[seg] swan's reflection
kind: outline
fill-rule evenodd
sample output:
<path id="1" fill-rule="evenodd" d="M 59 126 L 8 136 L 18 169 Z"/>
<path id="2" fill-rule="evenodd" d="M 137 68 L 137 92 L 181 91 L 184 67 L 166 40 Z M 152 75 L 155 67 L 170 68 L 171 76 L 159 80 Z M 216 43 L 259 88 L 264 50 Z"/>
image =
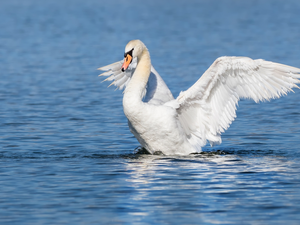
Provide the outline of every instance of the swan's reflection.
<path id="1" fill-rule="evenodd" d="M 239 207 L 241 205 L 245 205 L 254 200 L 260 202 L 263 195 L 267 196 L 274 191 L 273 187 L 275 182 L 282 182 L 278 180 L 278 173 L 287 173 L 292 163 L 288 161 L 283 157 L 274 157 L 266 156 L 256 157 L 229 155 L 199 156 L 172 157 L 149 155 L 142 155 L 130 160 L 126 165 L 129 177 L 126 181 L 134 190 L 131 199 L 131 204 L 138 206 L 145 215 L 153 215 L 159 213 L 165 216 L 166 212 L 174 214 L 179 211 L 198 211 L 200 214 L 209 211 L 228 210 Z M 264 191 L 258 194 L 258 190 Z"/>
<path id="2" fill-rule="evenodd" d="M 129 176 L 127 180 L 135 190 L 132 198 L 132 204 L 136 204 L 144 208 L 151 207 L 144 212 L 148 214 L 154 211 L 161 210 L 169 212 L 175 212 L 179 210 L 199 210 L 204 207 L 208 207 L 209 204 L 203 195 L 208 191 L 210 186 L 218 186 L 219 189 L 225 189 L 228 184 L 223 184 L 212 174 L 214 173 L 213 168 L 223 163 L 228 159 L 234 159 L 234 157 L 215 156 L 210 158 L 204 157 L 186 156 L 188 157 L 172 157 L 148 155 L 141 155 L 127 164 L 126 165 Z M 226 179 L 234 180 L 236 175 L 232 174 L 228 174 Z"/>

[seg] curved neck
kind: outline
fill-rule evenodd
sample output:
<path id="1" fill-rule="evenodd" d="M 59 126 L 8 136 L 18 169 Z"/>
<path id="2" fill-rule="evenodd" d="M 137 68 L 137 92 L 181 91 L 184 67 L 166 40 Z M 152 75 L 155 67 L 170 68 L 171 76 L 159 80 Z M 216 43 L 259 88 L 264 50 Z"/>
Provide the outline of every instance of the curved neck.
<path id="1" fill-rule="evenodd" d="M 136 100 L 142 100 L 144 91 L 146 87 L 150 75 L 151 69 L 151 64 L 150 55 L 146 47 L 145 47 L 142 52 L 137 58 L 137 66 L 135 71 L 128 85 L 125 90 L 124 95 L 124 99 L 126 95 L 130 95 L 130 98 L 139 98 Z"/>

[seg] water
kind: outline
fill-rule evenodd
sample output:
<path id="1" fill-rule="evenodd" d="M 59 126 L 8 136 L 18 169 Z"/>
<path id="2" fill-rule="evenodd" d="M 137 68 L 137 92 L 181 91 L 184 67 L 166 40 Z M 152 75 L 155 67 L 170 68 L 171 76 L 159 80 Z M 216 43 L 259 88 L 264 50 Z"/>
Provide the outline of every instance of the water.
<path id="1" fill-rule="evenodd" d="M 149 47 L 155 69 L 160 73 L 175 95 L 191 86 L 217 57 L 225 55 L 239 55 L 265 59 L 300 67 L 300 22 L 299 18 L 300 2 L 295 0 L 277 1 L 218 1 L 158 1 L 142 2 L 138 1 L 62 0 L 58 1 L 16 0 L 1 0 L 0 5 L 0 72 L 0 220 L 2 224 L 206 224 L 300 224 L 300 148 L 300 118 L 299 89 L 281 99 L 259 104 L 246 100 L 240 102 L 236 120 L 223 136 L 223 142 L 220 146 L 204 148 L 204 154 L 181 157 L 135 154 L 134 149 L 140 146 L 128 129 L 126 119 L 122 111 L 122 93 L 111 88 L 107 89 L 108 83 L 102 83 L 95 69 L 121 59 L 126 44 L 129 40 L 139 38 Z"/>

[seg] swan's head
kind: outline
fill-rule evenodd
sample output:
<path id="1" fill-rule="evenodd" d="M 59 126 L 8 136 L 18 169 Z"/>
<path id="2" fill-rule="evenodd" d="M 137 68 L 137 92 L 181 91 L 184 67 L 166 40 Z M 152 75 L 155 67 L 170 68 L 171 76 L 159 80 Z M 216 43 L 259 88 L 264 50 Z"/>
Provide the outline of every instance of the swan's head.
<path id="1" fill-rule="evenodd" d="M 125 49 L 124 58 L 124 62 L 121 68 L 123 72 L 127 69 L 131 62 L 132 62 L 133 58 L 139 57 L 142 53 L 143 51 L 146 47 L 142 41 L 138 40 L 132 40 L 126 45 Z"/>

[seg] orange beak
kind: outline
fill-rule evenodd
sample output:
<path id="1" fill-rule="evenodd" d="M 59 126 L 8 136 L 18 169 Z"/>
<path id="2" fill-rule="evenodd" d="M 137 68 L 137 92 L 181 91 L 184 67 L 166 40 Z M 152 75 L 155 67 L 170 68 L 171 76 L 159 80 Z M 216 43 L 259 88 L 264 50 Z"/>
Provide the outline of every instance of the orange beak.
<path id="1" fill-rule="evenodd" d="M 126 71 L 128 67 L 132 60 L 132 56 L 129 54 L 127 54 L 125 58 L 124 62 L 121 68 L 121 69 L 124 73 L 125 69 Z"/>

